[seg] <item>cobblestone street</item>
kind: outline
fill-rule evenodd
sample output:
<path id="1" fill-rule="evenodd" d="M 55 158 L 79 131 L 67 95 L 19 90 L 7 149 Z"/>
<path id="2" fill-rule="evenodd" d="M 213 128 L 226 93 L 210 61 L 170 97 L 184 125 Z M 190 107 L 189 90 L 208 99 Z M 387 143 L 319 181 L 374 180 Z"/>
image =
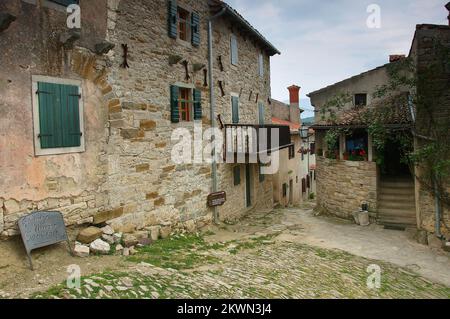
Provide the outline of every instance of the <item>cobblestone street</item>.
<path id="1" fill-rule="evenodd" d="M 229 225 L 211 229 L 203 236 L 189 235 L 176 236 L 171 239 L 157 242 L 148 248 L 142 248 L 138 254 L 128 258 L 124 268 L 99 273 L 83 277 L 80 288 L 68 289 L 65 282 L 43 293 L 34 294 L 33 297 L 56 298 L 450 298 L 450 288 L 423 278 L 409 269 L 400 267 L 387 262 L 368 259 L 350 254 L 341 250 L 321 248 L 287 239 L 289 234 L 294 234 L 302 229 L 301 225 L 285 221 L 286 214 L 311 212 L 307 210 L 291 209 L 257 214 L 252 214 L 235 225 Z M 367 285 L 368 267 L 374 264 L 381 267 L 381 287 L 377 289 L 369 289 Z M 158 251 L 165 253 L 159 257 Z M 247 231 L 240 231 L 241 227 Z"/>

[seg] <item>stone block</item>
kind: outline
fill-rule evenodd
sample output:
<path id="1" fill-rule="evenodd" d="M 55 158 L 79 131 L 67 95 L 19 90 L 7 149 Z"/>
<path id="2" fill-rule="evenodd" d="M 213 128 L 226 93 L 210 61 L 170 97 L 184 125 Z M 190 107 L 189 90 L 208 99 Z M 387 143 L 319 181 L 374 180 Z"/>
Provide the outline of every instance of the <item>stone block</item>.
<path id="1" fill-rule="evenodd" d="M 165 199 L 161 197 L 162 198 L 159 198 L 154 201 L 154 205 L 157 206 L 161 206 L 165 204 Z"/>
<path id="2" fill-rule="evenodd" d="M 149 171 L 150 167 L 149 164 L 139 164 L 141 165 L 137 165 L 135 169 L 136 169 L 136 172 L 142 172 Z"/>
<path id="3" fill-rule="evenodd" d="M 140 242 L 139 241 L 133 234 L 125 234 L 123 237 L 123 242 L 124 246 L 128 248 L 136 245 Z"/>
<path id="4" fill-rule="evenodd" d="M 113 210 L 100 212 L 94 216 L 94 219 L 93 224 L 97 225 L 105 222 L 119 217 L 123 215 L 123 207 L 120 207 Z"/>
<path id="5" fill-rule="evenodd" d="M 111 248 L 109 244 L 106 242 L 100 239 L 98 239 L 96 240 L 90 244 L 90 250 L 94 253 L 105 255 L 110 253 Z"/>
<path id="6" fill-rule="evenodd" d="M 150 131 L 155 130 L 156 126 L 156 122 L 152 120 L 141 120 L 140 123 L 140 128 L 146 131 Z"/>
<path id="7" fill-rule="evenodd" d="M 172 231 L 172 230 L 171 226 L 164 226 L 160 228 L 160 236 L 162 239 L 166 239 L 167 238 L 171 235 Z"/>
<path id="8" fill-rule="evenodd" d="M 77 241 L 78 241 L 84 244 L 88 244 L 94 241 L 102 236 L 102 232 L 100 228 L 94 227 L 89 227 L 80 231 L 80 232 L 77 237 Z"/>
<path id="9" fill-rule="evenodd" d="M 85 258 L 83 257 L 88 257 L 90 253 L 90 249 L 89 247 L 84 245 L 76 244 L 73 251 L 75 256 Z"/>
<path id="10" fill-rule="evenodd" d="M 4 213 L 5 215 L 12 214 L 16 213 L 20 211 L 20 206 L 18 202 L 14 200 L 6 200 L 4 203 L 4 209 L 5 209 Z"/>
<path id="11" fill-rule="evenodd" d="M 150 192 L 152 193 L 147 193 L 146 195 L 146 199 L 149 200 L 155 199 L 159 197 L 159 196 L 158 192 Z"/>

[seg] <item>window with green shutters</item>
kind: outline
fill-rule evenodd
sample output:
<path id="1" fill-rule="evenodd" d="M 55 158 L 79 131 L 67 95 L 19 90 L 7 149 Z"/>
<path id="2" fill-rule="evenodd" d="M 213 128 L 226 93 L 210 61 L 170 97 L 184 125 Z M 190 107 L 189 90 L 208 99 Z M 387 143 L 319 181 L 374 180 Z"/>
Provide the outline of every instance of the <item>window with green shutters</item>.
<path id="1" fill-rule="evenodd" d="M 78 81 L 59 79 L 52 80 L 51 78 L 45 77 L 39 77 L 38 81 L 33 78 L 34 100 L 33 110 L 35 131 L 35 141 L 36 155 L 49 155 L 69 152 L 80 152 L 84 151 L 83 121 L 81 87 L 77 85 Z"/>
<path id="2" fill-rule="evenodd" d="M 190 41 L 193 46 L 198 47 L 200 44 L 201 39 L 200 36 L 200 15 L 196 12 L 191 12 L 183 7 L 179 6 L 176 0 L 168 0 L 168 34 L 170 38 L 177 39 L 189 42 Z"/>
<path id="3" fill-rule="evenodd" d="M 171 122 L 174 123 L 178 123 L 182 121 L 202 120 L 202 114 L 201 90 L 176 86 L 175 84 L 170 87 L 170 100 Z"/>
<path id="4" fill-rule="evenodd" d="M 239 122 L 239 99 L 237 96 L 233 96 L 231 97 L 232 101 L 232 124 L 238 124 Z"/>

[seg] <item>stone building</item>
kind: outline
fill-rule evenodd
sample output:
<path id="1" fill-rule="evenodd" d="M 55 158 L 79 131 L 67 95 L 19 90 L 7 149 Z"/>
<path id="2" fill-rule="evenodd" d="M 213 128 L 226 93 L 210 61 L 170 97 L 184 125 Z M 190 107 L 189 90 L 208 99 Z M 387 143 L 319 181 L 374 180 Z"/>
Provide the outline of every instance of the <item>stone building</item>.
<path id="1" fill-rule="evenodd" d="M 213 25 L 213 67 L 217 115 L 226 123 L 255 126 L 261 118 L 271 124 L 270 99 L 270 57 L 280 52 L 233 9 L 222 1 L 167 0 L 99 0 L 95 1 L 43 0 L 6 0 L 0 2 L 0 105 L 1 119 L 0 132 L 1 166 L 0 193 L 0 233 L 7 235 L 17 234 L 17 219 L 35 210 L 57 210 L 62 212 L 67 225 L 108 223 L 118 231 L 130 232 L 149 226 L 196 228 L 211 222 L 212 210 L 207 205 L 206 196 L 211 193 L 212 175 L 211 164 L 192 160 L 181 163 L 172 161 L 172 152 L 184 136 L 198 134 L 197 128 L 202 125 L 203 131 L 211 126 L 208 69 L 208 18 L 220 12 Z M 252 208 L 273 207 L 272 176 L 259 177 L 259 164 L 220 164 L 217 169 L 218 189 L 227 193 L 227 202 L 218 209 L 221 220 L 238 218 Z M 76 22 L 76 16 L 66 13 L 67 5 L 80 3 L 81 29 L 68 29 L 68 22 Z"/>
<path id="2" fill-rule="evenodd" d="M 273 177 L 273 182 L 274 202 L 283 206 L 288 206 L 297 205 L 309 198 L 310 194 L 315 191 L 314 168 L 315 164 L 314 153 L 314 148 L 307 143 L 308 139 L 313 146 L 312 134 L 307 139 L 303 139 L 301 135 L 302 124 L 301 117 L 302 110 L 299 104 L 299 95 L 300 87 L 293 85 L 288 88 L 290 95 L 290 100 L 289 105 L 276 100 L 272 100 L 271 108 L 272 110 L 272 123 L 276 124 L 289 126 L 290 130 L 292 146 L 279 151 L 280 167 L 277 173 Z"/>
<path id="3" fill-rule="evenodd" d="M 448 123 L 450 116 L 448 104 L 449 100 L 449 70 L 439 64 L 446 64 L 441 51 L 435 43 L 439 43 L 447 51 L 450 47 L 450 27 L 438 25 L 418 25 L 416 31 L 409 56 L 391 56 L 388 64 L 366 72 L 309 94 L 317 113 L 315 123 L 317 151 L 317 196 L 319 208 L 344 218 L 352 218 L 352 213 L 356 211 L 364 204 L 368 204 L 371 215 L 380 224 L 398 227 L 416 227 L 421 230 L 439 237 L 449 238 L 450 211 L 448 205 L 449 186 L 440 189 L 441 196 L 436 196 L 421 180 L 422 169 L 418 166 L 408 167 L 401 158 L 401 147 L 396 136 L 409 136 L 413 142 L 411 146 L 417 151 L 436 140 L 436 136 L 430 129 L 435 125 L 430 122 L 431 118 Z M 383 86 L 390 83 L 391 71 L 407 60 L 412 64 L 412 69 L 404 75 L 417 80 L 413 86 L 400 85 L 387 95 L 378 94 Z M 374 120 L 390 132 L 383 152 L 376 152 L 373 135 L 368 133 Z M 430 90 L 425 83 L 435 83 L 438 89 Z M 438 66 L 430 78 L 429 67 L 434 65 Z M 429 97 L 421 99 L 426 91 Z M 333 133 L 338 136 L 334 144 Z M 419 97 L 416 102 L 413 96 Z"/>

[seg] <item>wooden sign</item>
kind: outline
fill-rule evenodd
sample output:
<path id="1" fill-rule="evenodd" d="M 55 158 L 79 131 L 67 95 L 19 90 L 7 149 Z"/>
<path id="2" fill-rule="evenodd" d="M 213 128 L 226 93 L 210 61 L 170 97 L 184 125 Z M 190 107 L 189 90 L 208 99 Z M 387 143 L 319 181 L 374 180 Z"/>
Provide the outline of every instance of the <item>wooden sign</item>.
<path id="1" fill-rule="evenodd" d="M 209 207 L 213 207 L 222 206 L 226 201 L 226 193 L 223 191 L 219 192 L 213 193 L 209 194 L 207 200 L 208 201 L 208 205 Z"/>
<path id="2" fill-rule="evenodd" d="M 63 215 L 59 212 L 35 212 L 19 219 L 18 224 L 21 235 L 29 260 L 31 269 L 34 270 L 31 257 L 31 251 L 35 249 L 62 242 L 66 240 L 72 253 L 71 245 L 68 238 L 64 222 Z"/>

